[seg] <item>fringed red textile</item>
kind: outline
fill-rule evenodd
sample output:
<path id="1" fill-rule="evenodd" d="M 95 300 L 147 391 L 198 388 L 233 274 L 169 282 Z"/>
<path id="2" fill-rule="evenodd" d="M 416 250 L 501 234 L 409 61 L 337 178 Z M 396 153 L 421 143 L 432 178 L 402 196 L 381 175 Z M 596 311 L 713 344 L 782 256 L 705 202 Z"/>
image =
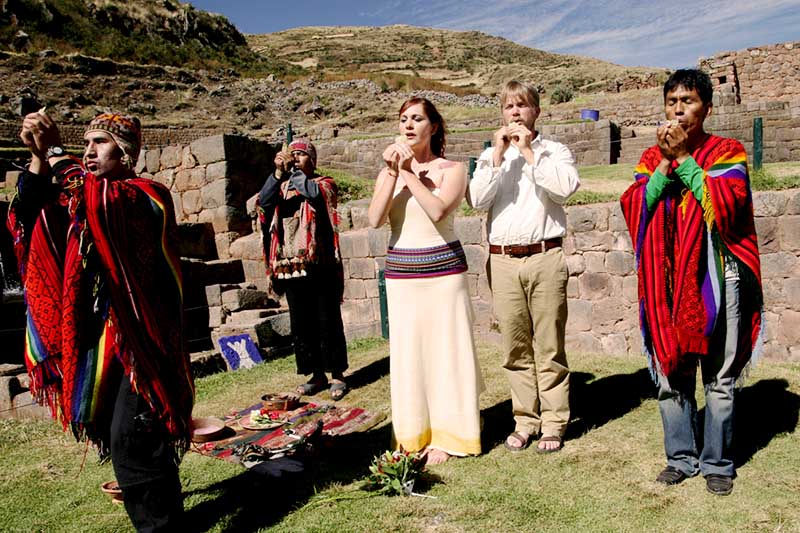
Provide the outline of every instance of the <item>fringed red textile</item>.
<path id="1" fill-rule="evenodd" d="M 737 140 L 709 136 L 691 155 L 704 171 L 704 200 L 698 202 L 687 188 L 674 186 L 668 189 L 650 213 L 647 208 L 645 190 L 647 182 L 662 158 L 658 147 L 654 146 L 645 151 L 636 170 L 636 181 L 622 196 L 621 205 L 635 249 L 639 279 L 640 317 L 645 346 L 651 359 L 651 366 L 657 366 L 662 374 L 669 376 L 676 371 L 686 354 L 705 355 L 709 349 L 709 340 L 716 326 L 720 291 L 725 292 L 722 265 L 724 249 L 737 261 L 743 274 L 742 291 L 742 340 L 734 366 L 735 375 L 739 374 L 749 361 L 760 333 L 762 297 L 760 278 L 760 266 L 744 148 Z"/>
<path id="2" fill-rule="evenodd" d="M 39 401 L 49 404 L 52 412 L 66 428 L 69 424 L 78 438 L 88 438 L 107 452 L 107 434 L 120 375 L 124 371 L 133 385 L 163 421 L 181 452 L 188 449 L 194 390 L 188 356 L 182 345 L 182 290 L 179 259 L 173 251 L 177 228 L 170 194 L 165 187 L 150 180 L 124 176 L 119 179 L 101 179 L 84 171 L 77 160 L 60 168 L 58 179 L 64 191 L 57 202 L 45 204 L 32 229 L 21 223 L 22 205 L 12 203 L 9 220 L 19 255 L 28 312 L 25 359 L 32 379 L 32 391 Z"/>

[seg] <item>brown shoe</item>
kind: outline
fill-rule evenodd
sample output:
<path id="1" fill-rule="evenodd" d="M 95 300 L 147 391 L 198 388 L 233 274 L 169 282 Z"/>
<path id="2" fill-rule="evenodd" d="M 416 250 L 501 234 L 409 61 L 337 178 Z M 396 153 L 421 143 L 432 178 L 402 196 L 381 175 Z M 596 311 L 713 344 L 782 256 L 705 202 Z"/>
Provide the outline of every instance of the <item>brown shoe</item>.
<path id="1" fill-rule="evenodd" d="M 667 485 L 676 485 L 687 479 L 687 475 L 681 471 L 671 466 L 668 466 L 662 470 L 656 478 L 656 482 L 661 483 Z"/>

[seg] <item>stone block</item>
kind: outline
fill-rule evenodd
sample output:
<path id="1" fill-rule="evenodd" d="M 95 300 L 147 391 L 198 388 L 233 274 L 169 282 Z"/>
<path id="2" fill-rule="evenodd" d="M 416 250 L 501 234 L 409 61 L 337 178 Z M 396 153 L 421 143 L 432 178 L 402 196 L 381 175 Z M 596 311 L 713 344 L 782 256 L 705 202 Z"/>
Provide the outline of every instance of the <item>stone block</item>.
<path id="1" fill-rule="evenodd" d="M 386 255 L 390 234 L 390 230 L 387 224 L 380 228 L 368 228 L 369 255 L 375 257 Z"/>
<path id="2" fill-rule="evenodd" d="M 171 196 L 174 208 L 175 216 L 177 222 L 182 222 L 186 221 L 183 209 L 182 201 L 180 193 L 170 191 L 170 196 Z"/>
<path id="3" fill-rule="evenodd" d="M 250 231 L 250 222 L 244 209 L 226 205 L 213 209 L 207 209 L 200 212 L 200 222 L 206 222 L 209 218 L 216 232 L 237 231 L 235 232 L 246 233 Z"/>
<path id="4" fill-rule="evenodd" d="M 566 255 L 566 260 L 568 271 L 571 276 L 577 276 L 585 272 L 586 268 L 586 261 L 583 255 L 579 254 Z"/>
<path id="5" fill-rule="evenodd" d="M 229 181 L 222 179 L 218 179 L 202 187 L 201 191 L 202 205 L 204 209 L 215 209 L 227 205 L 231 205 L 232 198 L 230 192 Z"/>
<path id="6" fill-rule="evenodd" d="M 626 336 L 622 333 L 612 333 L 600 337 L 603 353 L 617 355 L 624 355 L 628 353 L 628 348 Z"/>
<path id="7" fill-rule="evenodd" d="M 178 170 L 175 175 L 174 184 L 174 189 L 181 192 L 189 190 L 197 190 L 201 188 L 205 181 L 205 169 L 202 167 L 197 167 L 192 169 L 186 169 Z"/>
<path id="8" fill-rule="evenodd" d="M 592 326 L 592 321 L 593 305 L 590 301 L 578 299 L 568 299 L 568 312 L 567 331 L 571 333 L 579 331 L 590 331 Z"/>
<path id="9" fill-rule="evenodd" d="M 198 139 L 192 142 L 190 146 L 192 154 L 200 165 L 205 165 L 216 162 L 225 160 L 225 150 L 224 135 L 217 135 Z"/>
<path id="10" fill-rule="evenodd" d="M 365 293 L 367 298 L 379 298 L 379 288 L 377 279 L 367 279 L 363 281 L 365 289 Z"/>
<path id="11" fill-rule="evenodd" d="M 141 149 L 138 156 L 137 161 L 133 169 L 134 174 L 140 176 L 146 172 L 146 159 L 145 161 L 146 150 Z"/>
<path id="12" fill-rule="evenodd" d="M 267 279 L 266 268 L 263 260 L 242 260 L 241 262 L 245 279 L 249 281 Z"/>
<path id="13" fill-rule="evenodd" d="M 605 252 L 587 251 L 583 255 L 586 265 L 586 271 L 594 273 L 605 273 L 606 269 Z"/>
<path id="14" fill-rule="evenodd" d="M 206 302 L 209 307 L 218 306 L 222 305 L 221 293 L 222 289 L 222 285 L 216 284 L 212 285 L 205 286 Z"/>
<path id="15" fill-rule="evenodd" d="M 638 302 L 638 278 L 634 275 L 629 276 L 624 276 L 622 283 L 622 290 L 623 296 L 629 303 L 634 303 Z"/>
<path id="16" fill-rule="evenodd" d="M 790 303 L 796 310 L 800 310 L 800 279 L 796 278 L 789 278 L 784 280 L 783 293 L 785 295 L 786 301 Z"/>
<path id="17" fill-rule="evenodd" d="M 213 229 L 209 224 L 187 223 L 182 223 L 178 225 L 178 239 L 177 243 L 178 253 L 181 257 L 188 257 L 200 259 L 217 259 L 216 249 L 214 243 L 214 234 Z"/>
<path id="18" fill-rule="evenodd" d="M 608 273 L 618 275 L 627 275 L 634 272 L 634 256 L 631 252 L 611 251 L 606 254 L 605 260 L 606 262 L 605 266 Z"/>
<path id="19" fill-rule="evenodd" d="M 776 252 L 780 251 L 781 246 L 778 229 L 778 219 L 774 217 L 759 217 L 755 219 L 755 224 L 758 240 L 759 252 L 763 254 Z"/>
<path id="20" fill-rule="evenodd" d="M 596 302 L 592 316 L 592 331 L 605 334 L 615 330 L 615 324 L 626 319 L 626 312 L 631 308 L 630 304 L 620 297 L 607 297 Z"/>
<path id="21" fill-rule="evenodd" d="M 366 288 L 363 280 L 357 279 L 344 280 L 344 294 L 343 296 L 344 300 L 351 300 L 367 298 Z"/>
<path id="22" fill-rule="evenodd" d="M 253 233 L 237 239 L 230 244 L 229 253 L 234 257 L 251 260 L 262 260 L 264 256 L 262 235 L 258 233 Z"/>
<path id="23" fill-rule="evenodd" d="M 175 168 L 179 167 L 182 161 L 182 146 L 166 146 L 161 148 L 160 163 L 162 168 Z"/>
<path id="24" fill-rule="evenodd" d="M 611 231 L 628 232 L 628 228 L 620 207 L 618 203 L 616 203 L 609 209 L 609 230 Z"/>
<path id="25" fill-rule="evenodd" d="M 578 277 L 580 293 L 581 298 L 592 300 L 597 300 L 605 298 L 609 295 L 609 285 L 610 275 L 602 273 L 585 272 Z"/>
<path id="26" fill-rule="evenodd" d="M 200 191 L 196 190 L 186 190 L 181 196 L 181 202 L 184 215 L 199 214 L 203 209 Z"/>
<path id="27" fill-rule="evenodd" d="M 240 238 L 240 234 L 237 232 L 222 232 L 215 234 L 214 243 L 217 256 L 221 259 L 227 259 L 233 257 L 230 251 L 231 244 Z M 241 258 L 240 256 L 235 258 Z"/>
<path id="28" fill-rule="evenodd" d="M 262 309 L 274 306 L 274 302 L 270 300 L 268 294 L 264 292 L 252 289 L 235 289 L 222 292 L 222 305 L 232 312 L 234 312 L 251 309 Z"/>
<path id="29" fill-rule="evenodd" d="M 588 231 L 575 234 L 575 243 L 576 249 L 587 251 L 608 251 L 615 248 L 616 237 L 613 233 L 605 231 Z"/>
<path id="30" fill-rule="evenodd" d="M 155 149 L 147 150 L 145 156 L 145 167 L 148 173 L 155 174 L 161 169 L 161 165 L 160 161 L 161 155 L 161 150 L 157 148 Z"/>
<path id="31" fill-rule="evenodd" d="M 354 230 L 364 229 L 369 227 L 368 212 L 369 200 L 360 200 L 351 202 L 351 210 L 350 208 L 352 226 Z"/>
<path id="32" fill-rule="evenodd" d="M 227 161 L 223 161 L 210 164 L 206 167 L 206 179 L 207 183 L 212 183 L 212 182 L 226 178 L 230 176 L 229 171 L 230 167 Z"/>
<path id="33" fill-rule="evenodd" d="M 479 274 L 485 272 L 487 261 L 489 256 L 487 248 L 477 245 L 464 245 L 463 247 L 468 267 L 468 272 L 472 274 Z"/>
<path id="34" fill-rule="evenodd" d="M 777 340 L 785 346 L 796 346 L 800 344 L 800 312 L 792 310 L 785 310 L 781 315 L 780 322 L 777 333 Z"/>
<path id="35" fill-rule="evenodd" d="M 483 232 L 482 227 L 483 221 L 481 217 L 475 216 L 468 217 L 456 217 L 454 223 L 454 227 L 456 235 L 463 245 L 473 244 L 474 245 L 478 245 L 482 243 L 483 239 Z"/>
<path id="36" fill-rule="evenodd" d="M 763 360 L 780 362 L 784 361 L 788 358 L 789 352 L 786 346 L 779 343 L 771 342 L 769 343 L 765 343 L 763 349 L 762 356 Z"/>
<path id="37" fill-rule="evenodd" d="M 784 214 L 788 202 L 788 198 L 784 193 L 777 191 L 765 191 L 753 195 L 753 199 L 754 213 L 756 217 L 775 216 L 779 216 Z"/>
<path id="38" fill-rule="evenodd" d="M 369 257 L 370 253 L 370 244 L 368 236 L 368 230 L 363 229 L 340 234 L 340 250 L 343 258 L 362 258 Z"/>
<path id="39" fill-rule="evenodd" d="M 597 354 L 602 353 L 603 349 L 601 342 L 596 336 L 588 332 L 579 332 L 574 334 L 568 334 L 565 339 L 567 352 L 571 354 Z"/>
<path id="40" fill-rule="evenodd" d="M 370 299 L 363 299 L 361 300 L 350 300 L 343 302 L 341 308 L 343 321 L 346 325 L 370 323 L 374 321 L 374 312 L 372 302 Z"/>
<path id="41" fill-rule="evenodd" d="M 571 299 L 576 299 L 580 297 L 580 291 L 578 279 L 577 277 L 572 277 L 568 278 L 567 287 L 567 297 Z"/>
<path id="42" fill-rule="evenodd" d="M 376 279 L 376 274 L 375 261 L 370 258 L 354 258 L 349 260 L 349 268 L 350 278 L 359 279 Z"/>
<path id="43" fill-rule="evenodd" d="M 786 214 L 791 215 L 800 215 L 800 191 L 791 194 L 787 203 Z"/>
<path id="44" fill-rule="evenodd" d="M 631 238 L 628 232 L 619 232 L 614 234 L 612 249 L 618 251 L 624 251 L 633 252 L 633 247 Z"/>
<path id="45" fill-rule="evenodd" d="M 189 169 L 193 168 L 197 165 L 197 161 L 191 152 L 190 146 L 184 146 L 182 150 L 181 159 L 181 166 L 185 169 Z"/>
<path id="46" fill-rule="evenodd" d="M 770 253 L 761 255 L 762 278 L 782 278 L 790 276 L 798 267 L 798 259 L 796 255 L 786 252 L 779 252 L 775 253 Z"/>
<path id="47" fill-rule="evenodd" d="M 800 251 L 800 215 L 785 215 L 779 219 L 778 223 L 781 242 L 783 250 Z"/>
<path id="48" fill-rule="evenodd" d="M 568 232 L 585 232 L 597 229 L 597 209 L 593 206 L 573 206 L 566 209 L 567 217 L 567 228 Z"/>
<path id="49" fill-rule="evenodd" d="M 228 315 L 223 310 L 222 306 L 208 307 L 209 321 L 208 326 L 213 329 L 219 327 L 224 324 Z"/>
<path id="50" fill-rule="evenodd" d="M 242 265 L 242 261 L 236 260 L 221 260 L 205 261 L 183 258 L 181 263 L 185 287 L 197 287 L 201 292 L 205 286 L 216 284 L 222 284 L 239 283 L 244 281 L 244 271 Z"/>
<path id="51" fill-rule="evenodd" d="M 19 180 L 19 178 L 22 173 L 21 171 L 6 171 L 5 178 L 5 188 L 7 189 L 16 190 L 17 185 Z"/>
<path id="52" fill-rule="evenodd" d="M 169 189 L 173 191 L 176 175 L 175 169 L 165 169 L 165 170 L 157 172 L 152 179 L 157 182 L 162 184 Z"/>

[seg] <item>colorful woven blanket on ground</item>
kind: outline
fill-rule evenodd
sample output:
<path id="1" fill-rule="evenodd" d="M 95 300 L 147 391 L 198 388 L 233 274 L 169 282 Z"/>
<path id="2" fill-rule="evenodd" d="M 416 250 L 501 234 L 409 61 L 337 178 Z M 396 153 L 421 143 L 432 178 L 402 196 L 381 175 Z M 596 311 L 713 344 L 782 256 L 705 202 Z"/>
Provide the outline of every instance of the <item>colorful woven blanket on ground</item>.
<path id="1" fill-rule="evenodd" d="M 358 407 L 336 406 L 329 404 L 318 405 L 310 403 L 284 414 L 288 422 L 284 425 L 274 429 L 262 430 L 247 430 L 238 423 L 253 410 L 259 410 L 264 404 L 257 403 L 235 414 L 226 421 L 227 431 L 221 434 L 223 439 L 200 444 L 193 444 L 192 451 L 238 464 L 242 459 L 234 452 L 246 445 L 253 445 L 268 449 L 280 449 L 292 444 L 299 438 L 308 437 L 317 429 L 318 420 L 323 422 L 322 434 L 332 437 L 365 431 L 375 426 L 386 418 L 385 413 L 373 412 Z"/>
<path id="2" fill-rule="evenodd" d="M 709 349 L 709 340 L 718 326 L 717 319 L 724 291 L 724 260 L 734 260 L 740 275 L 740 302 L 741 320 L 738 348 L 733 370 L 737 377 L 758 350 L 762 318 L 762 297 L 760 264 L 745 150 L 739 141 L 709 135 L 691 156 L 704 171 L 703 200 L 699 203 L 677 177 L 674 184 L 666 189 L 652 211 L 647 211 L 646 186 L 662 157 L 658 147 L 654 146 L 645 151 L 635 171 L 636 182 L 622 195 L 621 206 L 633 242 L 639 279 L 640 320 L 645 349 L 654 379 L 657 371 L 668 377 L 678 370 L 687 355 L 705 355 Z"/>

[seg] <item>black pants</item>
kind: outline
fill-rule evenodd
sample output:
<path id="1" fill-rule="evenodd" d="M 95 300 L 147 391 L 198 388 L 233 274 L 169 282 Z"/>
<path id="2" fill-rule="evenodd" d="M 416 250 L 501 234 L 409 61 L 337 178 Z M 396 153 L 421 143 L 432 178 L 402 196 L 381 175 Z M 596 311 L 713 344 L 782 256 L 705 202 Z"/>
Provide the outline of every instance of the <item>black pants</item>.
<path id="1" fill-rule="evenodd" d="M 307 276 L 288 280 L 281 280 L 281 288 L 285 290 L 290 313 L 291 328 L 295 351 L 298 375 L 320 374 L 324 372 L 340 373 L 348 368 L 346 345 L 340 306 L 342 282 L 336 269 L 320 267 L 309 271 Z"/>
<path id="2" fill-rule="evenodd" d="M 183 512 L 180 480 L 178 474 L 178 460 L 165 428 L 154 418 L 146 401 L 132 390 L 128 376 L 122 376 L 112 418 L 110 447 L 112 463 L 117 481 L 121 489 L 125 508 L 134 527 L 141 532 L 178 530 Z"/>

